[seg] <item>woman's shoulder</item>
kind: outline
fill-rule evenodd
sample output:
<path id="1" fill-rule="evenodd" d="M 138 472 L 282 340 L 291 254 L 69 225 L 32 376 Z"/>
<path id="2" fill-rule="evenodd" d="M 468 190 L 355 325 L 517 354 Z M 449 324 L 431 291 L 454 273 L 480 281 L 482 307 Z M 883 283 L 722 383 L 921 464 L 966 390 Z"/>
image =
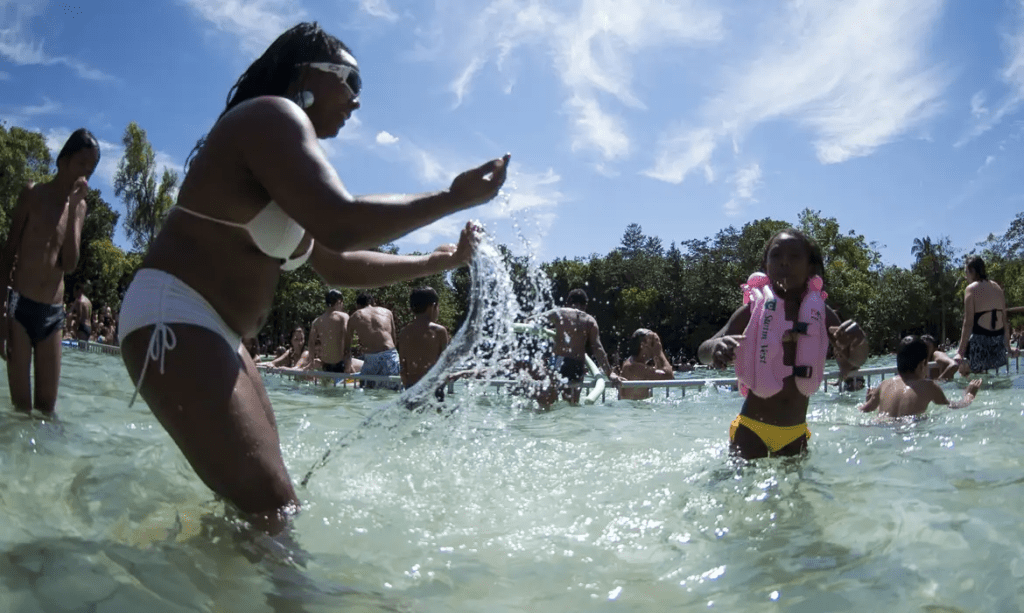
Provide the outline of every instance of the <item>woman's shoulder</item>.
<path id="1" fill-rule="evenodd" d="M 229 125 L 255 125 L 261 131 L 278 126 L 299 126 L 312 128 L 309 118 L 296 103 L 282 96 L 267 95 L 250 99 L 240 103 L 227 112 L 218 123 L 223 123 Z"/>

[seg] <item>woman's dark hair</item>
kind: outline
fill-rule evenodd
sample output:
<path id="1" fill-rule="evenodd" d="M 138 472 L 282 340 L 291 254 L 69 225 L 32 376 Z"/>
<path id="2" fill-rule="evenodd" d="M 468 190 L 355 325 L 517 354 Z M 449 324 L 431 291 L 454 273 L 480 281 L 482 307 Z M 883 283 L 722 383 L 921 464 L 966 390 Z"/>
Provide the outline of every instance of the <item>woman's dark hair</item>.
<path id="1" fill-rule="evenodd" d="M 982 280 L 987 280 L 987 275 L 984 260 L 979 256 L 972 256 L 967 263 L 967 268 L 973 271 L 978 278 Z"/>
<path id="2" fill-rule="evenodd" d="M 98 141 L 90 131 L 84 128 L 79 128 L 70 135 L 58 155 L 57 162 L 64 158 L 69 157 L 84 149 L 96 149 L 97 153 L 97 159 L 99 159 L 100 150 Z"/>
<path id="3" fill-rule="evenodd" d="M 764 248 L 761 266 L 761 271 L 767 273 L 767 263 L 768 255 L 772 245 L 779 236 L 787 234 L 796 238 L 803 242 L 807 249 L 813 274 L 820 276 L 824 279 L 825 274 L 824 267 L 823 258 L 820 247 L 816 241 L 795 228 L 789 227 L 778 232 L 771 237 L 766 243 Z"/>
<path id="4" fill-rule="evenodd" d="M 238 79 L 227 95 L 227 106 L 218 116 L 218 120 L 234 107 L 247 100 L 266 95 L 284 95 L 292 81 L 300 70 L 300 65 L 313 62 L 333 62 L 344 51 L 351 54 L 351 50 L 337 38 L 327 33 L 315 22 L 302 22 L 281 34 L 266 50 Z M 205 136 L 199 139 L 185 163 L 186 172 L 192 159 L 205 142 Z"/>

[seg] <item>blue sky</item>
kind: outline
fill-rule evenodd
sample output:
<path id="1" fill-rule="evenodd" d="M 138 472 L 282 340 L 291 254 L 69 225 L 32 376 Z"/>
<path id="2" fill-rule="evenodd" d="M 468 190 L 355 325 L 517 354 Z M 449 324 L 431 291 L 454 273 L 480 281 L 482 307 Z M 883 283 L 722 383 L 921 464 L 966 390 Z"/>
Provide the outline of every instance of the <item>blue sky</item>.
<path id="1" fill-rule="evenodd" d="M 950 236 L 956 248 L 969 251 L 990 233 L 1003 233 L 1024 202 L 1020 184 L 1024 126 L 1024 2 L 943 2 L 936 0 L 801 0 L 757 3 L 744 0 L 158 0 L 154 2 L 0 0 L 0 120 L 44 132 L 55 152 L 73 129 L 86 126 L 102 141 L 103 161 L 91 184 L 119 211 L 112 185 L 126 124 L 134 119 L 146 130 L 161 163 L 180 170 L 191 148 L 219 114 L 232 83 L 276 36 L 299 21 L 315 20 L 351 47 L 360 63 L 364 86 L 361 108 L 338 136 L 323 145 L 352 193 L 410 192 L 444 188 L 457 172 L 508 151 L 514 155 L 505 198 L 413 233 L 397 243 L 404 253 L 454 240 L 466 218 L 480 218 L 499 239 L 518 245 L 517 235 L 525 236 L 540 260 L 606 253 L 617 245 L 627 224 L 635 222 L 667 244 L 705 236 L 764 217 L 792 220 L 808 206 L 877 242 L 885 264 L 910 265 L 913 238 Z"/>

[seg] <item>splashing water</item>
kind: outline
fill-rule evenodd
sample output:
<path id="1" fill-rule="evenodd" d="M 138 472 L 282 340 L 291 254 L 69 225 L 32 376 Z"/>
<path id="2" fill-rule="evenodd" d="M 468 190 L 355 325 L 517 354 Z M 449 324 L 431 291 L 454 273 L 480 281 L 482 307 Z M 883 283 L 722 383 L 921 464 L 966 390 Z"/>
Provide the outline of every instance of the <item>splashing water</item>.
<path id="1" fill-rule="evenodd" d="M 513 324 L 536 316 L 550 306 L 550 281 L 530 256 L 525 272 L 525 287 L 518 299 L 505 258 L 488 234 L 482 234 L 470 264 L 471 285 L 466 319 L 444 352 L 426 375 L 402 394 L 392 408 L 372 414 L 358 427 L 330 443 L 321 460 L 311 468 L 300 484 L 306 486 L 314 472 L 325 465 L 333 450 L 346 446 L 369 429 L 381 427 L 394 431 L 410 412 L 420 413 L 431 410 L 448 415 L 458 409 L 479 406 L 475 401 L 490 385 L 491 380 L 501 378 L 515 382 L 509 389 L 519 394 L 509 397 L 508 406 L 513 409 L 529 407 L 531 393 L 553 384 L 548 378 L 539 376 L 544 370 L 544 355 L 550 348 L 550 341 L 543 339 L 524 339 L 515 332 Z M 466 381 L 459 395 L 440 400 L 437 393 L 453 383 L 453 375 Z M 519 240 L 530 245 L 516 226 Z"/>

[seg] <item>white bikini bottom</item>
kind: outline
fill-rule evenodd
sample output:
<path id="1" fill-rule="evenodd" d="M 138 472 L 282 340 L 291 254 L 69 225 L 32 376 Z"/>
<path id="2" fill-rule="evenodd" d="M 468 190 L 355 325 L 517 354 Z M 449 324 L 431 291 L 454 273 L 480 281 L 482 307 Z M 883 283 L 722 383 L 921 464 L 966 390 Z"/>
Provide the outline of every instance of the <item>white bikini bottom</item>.
<path id="1" fill-rule="evenodd" d="M 164 374 L 164 353 L 176 346 L 176 336 L 168 324 L 189 324 L 199 326 L 217 333 L 233 348 L 242 348 L 241 336 L 228 326 L 212 306 L 197 292 L 173 275 L 157 269 L 141 269 L 136 274 L 123 299 L 119 317 L 119 340 L 122 344 L 125 337 L 133 331 L 151 325 L 155 325 L 150 341 L 145 362 L 129 406 L 133 404 L 140 390 L 150 360 L 160 360 L 160 373 Z"/>

